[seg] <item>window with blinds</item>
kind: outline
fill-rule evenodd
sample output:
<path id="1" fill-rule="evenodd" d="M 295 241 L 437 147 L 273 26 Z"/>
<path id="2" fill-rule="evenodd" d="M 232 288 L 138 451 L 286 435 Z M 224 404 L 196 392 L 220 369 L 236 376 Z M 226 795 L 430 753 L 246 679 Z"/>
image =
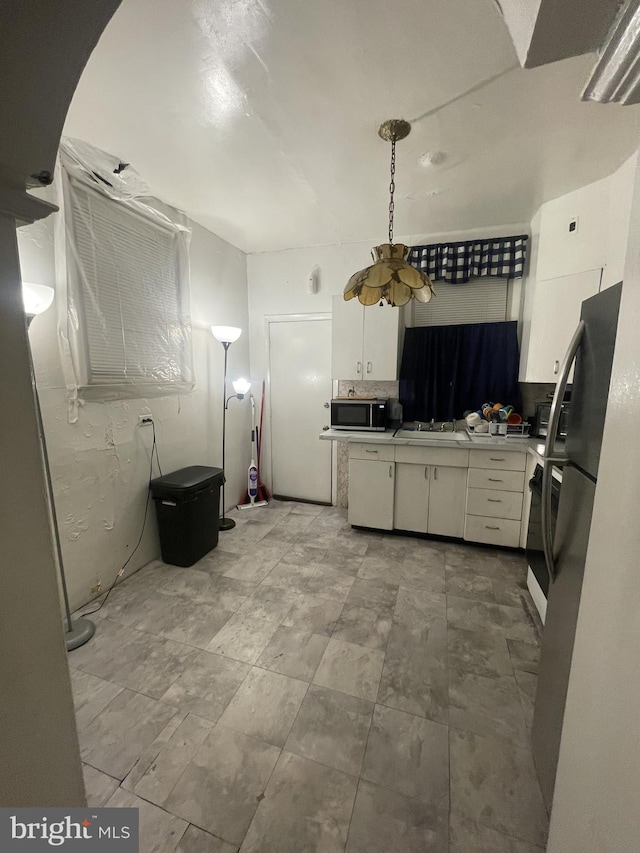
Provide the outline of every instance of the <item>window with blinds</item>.
<path id="1" fill-rule="evenodd" d="M 506 321 L 507 314 L 508 279 L 493 277 L 483 277 L 471 280 L 465 284 L 449 284 L 445 282 L 436 282 L 435 286 L 436 294 L 429 303 L 422 303 L 412 300 L 411 319 L 411 326 L 436 326 Z"/>
<path id="2" fill-rule="evenodd" d="M 167 225 L 105 195 L 80 181 L 71 180 L 65 213 L 68 232 L 69 268 L 81 329 L 79 340 L 83 366 L 80 385 L 138 386 L 145 395 L 154 387 L 160 393 L 170 385 L 189 381 L 191 377 L 189 322 L 183 307 L 188 304 L 187 283 L 184 275 L 185 265 L 181 257 L 184 246 L 184 234 L 167 221 Z"/>

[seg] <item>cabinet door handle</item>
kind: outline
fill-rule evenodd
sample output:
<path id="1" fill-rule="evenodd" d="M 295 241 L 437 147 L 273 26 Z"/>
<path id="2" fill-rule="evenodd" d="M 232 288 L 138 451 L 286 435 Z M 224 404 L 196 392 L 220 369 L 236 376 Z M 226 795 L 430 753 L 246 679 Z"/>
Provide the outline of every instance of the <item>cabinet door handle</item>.
<path id="1" fill-rule="evenodd" d="M 436 466 L 434 469 L 434 480 L 437 480 L 438 478 L 438 470 Z"/>
<path id="2" fill-rule="evenodd" d="M 500 458 L 490 457 L 490 461 L 498 461 L 503 462 L 501 461 L 506 461 L 504 457 Z"/>
<path id="3" fill-rule="evenodd" d="M 554 375 L 557 375 L 559 371 L 559 368 L 560 364 L 558 360 L 555 360 L 554 363 L 554 369 L 553 371 Z"/>
<path id="4" fill-rule="evenodd" d="M 503 480 L 501 479 L 492 478 L 488 478 L 488 481 L 491 482 L 503 482 Z"/>
<path id="5" fill-rule="evenodd" d="M 491 530 L 500 530 L 500 527 L 498 526 L 493 526 L 485 525 L 485 528 Z"/>
<path id="6" fill-rule="evenodd" d="M 390 465 L 389 468 L 389 478 L 392 478 L 393 476 L 393 465 Z"/>
<path id="7" fill-rule="evenodd" d="M 493 499 L 487 498 L 488 502 L 494 502 L 499 503 L 503 501 L 500 499 Z"/>
<path id="8" fill-rule="evenodd" d="M 361 374 L 362 370 L 362 363 L 361 361 L 357 361 L 356 366 L 356 372 L 357 374 Z"/>
<path id="9" fill-rule="evenodd" d="M 424 476 L 425 480 L 428 479 L 428 474 L 429 470 L 428 466 L 425 466 L 424 471 Z"/>

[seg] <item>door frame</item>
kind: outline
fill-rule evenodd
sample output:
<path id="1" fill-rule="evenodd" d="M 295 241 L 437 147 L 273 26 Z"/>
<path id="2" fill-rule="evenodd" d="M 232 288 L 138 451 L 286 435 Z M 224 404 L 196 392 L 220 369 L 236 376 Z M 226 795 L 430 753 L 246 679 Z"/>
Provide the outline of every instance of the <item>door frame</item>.
<path id="1" fill-rule="evenodd" d="M 269 468 L 271 477 L 271 492 L 273 489 L 273 458 L 272 439 L 273 433 L 272 424 L 271 385 L 271 363 L 270 328 L 272 323 L 291 323 L 295 322 L 333 320 L 331 312 L 314 312 L 308 313 L 274 314 L 264 315 L 264 331 L 266 366 L 265 376 L 266 382 L 266 397 L 268 402 L 269 444 Z M 337 505 L 337 455 L 334 441 L 330 442 L 331 448 L 331 502 L 333 506 Z M 334 395 L 334 382 L 330 378 L 332 393 Z"/>

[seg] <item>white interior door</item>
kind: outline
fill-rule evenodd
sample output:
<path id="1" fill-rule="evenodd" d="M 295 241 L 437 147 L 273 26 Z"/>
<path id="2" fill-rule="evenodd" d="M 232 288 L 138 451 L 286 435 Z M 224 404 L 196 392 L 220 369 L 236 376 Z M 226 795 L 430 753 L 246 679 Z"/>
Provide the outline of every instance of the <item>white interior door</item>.
<path id="1" fill-rule="evenodd" d="M 323 427 L 330 424 L 330 409 L 325 406 L 332 398 L 332 384 L 330 376 L 331 344 L 331 321 L 327 319 L 301 320 L 283 322 L 271 321 L 269 327 L 272 486 L 273 495 L 309 501 L 331 503 L 331 442 L 318 440 Z"/>

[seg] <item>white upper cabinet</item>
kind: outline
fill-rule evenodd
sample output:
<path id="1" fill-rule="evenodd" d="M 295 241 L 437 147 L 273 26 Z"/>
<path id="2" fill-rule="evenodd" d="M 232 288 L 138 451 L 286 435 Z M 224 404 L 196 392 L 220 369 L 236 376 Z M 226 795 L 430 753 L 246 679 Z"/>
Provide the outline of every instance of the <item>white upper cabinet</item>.
<path id="1" fill-rule="evenodd" d="M 352 380 L 363 379 L 385 381 L 393 381 L 398 378 L 400 333 L 400 309 L 386 305 L 382 307 L 374 306 L 364 307 L 356 298 L 346 302 L 342 296 L 334 296 L 332 302 L 332 356 L 331 375 L 333 379 Z"/>
<path id="2" fill-rule="evenodd" d="M 553 383 L 557 381 L 561 364 L 579 320 L 582 302 L 599 291 L 602 270 L 600 268 L 569 275 L 535 282 L 533 291 L 528 350 L 522 353 L 527 362 L 520 376 L 521 381 L 543 383 Z"/>

